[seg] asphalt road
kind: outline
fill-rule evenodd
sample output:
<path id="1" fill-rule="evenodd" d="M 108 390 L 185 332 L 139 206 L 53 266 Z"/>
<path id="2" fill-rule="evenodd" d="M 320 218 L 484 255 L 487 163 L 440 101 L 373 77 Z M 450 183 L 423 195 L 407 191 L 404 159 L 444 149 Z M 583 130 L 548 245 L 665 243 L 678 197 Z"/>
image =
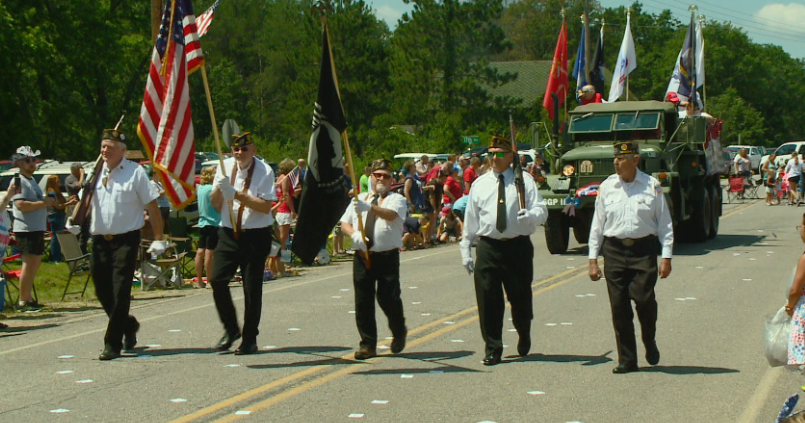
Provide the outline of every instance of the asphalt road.
<path id="1" fill-rule="evenodd" d="M 504 364 L 489 368 L 480 363 L 483 353 L 472 281 L 462 268 L 457 245 L 403 253 L 401 267 L 404 305 L 410 334 L 406 351 L 357 363 L 351 358 L 359 340 L 354 322 L 351 266 L 347 262 L 308 270 L 302 276 L 265 284 L 259 355 L 245 356 L 213 353 L 210 349 L 222 333 L 209 290 L 186 290 L 178 297 L 134 301 L 133 313 L 142 323 L 136 355 L 108 362 L 98 362 L 107 318 L 97 309 L 79 313 L 30 314 L 6 321 L 13 329 L 0 334 L 0 422 L 78 421 L 142 421 L 146 422 L 249 421 L 337 422 L 355 420 L 385 422 L 772 422 L 786 397 L 803 389 L 803 375 L 768 366 L 763 353 L 764 319 L 783 305 L 790 274 L 804 248 L 795 230 L 805 208 L 767 207 L 759 200 L 740 205 L 725 205 L 719 237 L 706 243 L 676 245 L 672 276 L 658 283 L 659 316 L 657 341 L 662 354 L 660 365 L 651 368 L 641 357 L 641 372 L 624 375 L 610 373 L 618 361 L 604 281 L 591 282 L 587 276 L 586 248 L 574 244 L 568 255 L 549 255 L 540 229 L 533 237 L 535 252 L 533 346 L 528 358 L 514 357 L 517 335 L 506 321 Z M 385 318 L 377 308 L 381 339 L 389 335 Z M 234 287 L 238 306 L 242 305 L 241 289 Z"/>

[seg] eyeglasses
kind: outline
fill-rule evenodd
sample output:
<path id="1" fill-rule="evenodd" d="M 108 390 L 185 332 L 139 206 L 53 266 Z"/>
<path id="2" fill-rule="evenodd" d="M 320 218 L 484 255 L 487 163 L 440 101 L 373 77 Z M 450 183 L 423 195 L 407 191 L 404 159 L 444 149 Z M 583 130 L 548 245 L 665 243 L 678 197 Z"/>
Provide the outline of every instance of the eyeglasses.
<path id="1" fill-rule="evenodd" d="M 232 147 L 233 152 L 248 152 L 249 150 L 248 146 L 243 146 L 239 147 Z"/>
<path id="2" fill-rule="evenodd" d="M 373 173 L 372 176 L 373 176 L 377 179 L 391 179 L 391 175 L 390 175 L 383 173 Z"/>
<path id="3" fill-rule="evenodd" d="M 30 158 L 25 158 L 20 160 L 22 161 L 29 164 L 31 163 L 35 163 L 36 161 L 36 159 L 34 158 L 28 157 Z"/>
<path id="4" fill-rule="evenodd" d="M 500 151 L 498 152 L 490 152 L 489 155 L 493 157 L 503 158 L 508 153 L 504 151 Z"/>

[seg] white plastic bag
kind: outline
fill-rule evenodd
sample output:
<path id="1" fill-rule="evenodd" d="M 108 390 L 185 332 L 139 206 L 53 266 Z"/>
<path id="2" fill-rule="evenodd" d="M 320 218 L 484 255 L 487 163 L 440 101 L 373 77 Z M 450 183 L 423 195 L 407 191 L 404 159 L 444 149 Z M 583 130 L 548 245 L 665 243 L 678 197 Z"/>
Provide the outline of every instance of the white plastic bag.
<path id="1" fill-rule="evenodd" d="M 765 352 L 767 360 L 772 367 L 782 366 L 787 364 L 788 360 L 788 350 L 789 340 L 791 333 L 792 318 L 788 315 L 782 306 L 773 318 L 767 318 L 765 329 Z"/>

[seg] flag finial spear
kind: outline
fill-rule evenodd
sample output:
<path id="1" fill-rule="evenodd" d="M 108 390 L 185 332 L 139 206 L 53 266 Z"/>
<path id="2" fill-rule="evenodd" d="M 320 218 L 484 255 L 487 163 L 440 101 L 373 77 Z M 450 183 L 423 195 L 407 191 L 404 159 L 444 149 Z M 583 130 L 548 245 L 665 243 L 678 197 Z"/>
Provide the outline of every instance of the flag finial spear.
<path id="1" fill-rule="evenodd" d="M 698 11 L 698 6 L 693 4 L 688 7 L 688 10 L 694 12 Z"/>
<path id="2" fill-rule="evenodd" d="M 311 7 L 311 11 L 319 11 L 320 16 L 324 17 L 328 11 L 331 12 L 334 10 L 329 0 L 317 0 Z"/>

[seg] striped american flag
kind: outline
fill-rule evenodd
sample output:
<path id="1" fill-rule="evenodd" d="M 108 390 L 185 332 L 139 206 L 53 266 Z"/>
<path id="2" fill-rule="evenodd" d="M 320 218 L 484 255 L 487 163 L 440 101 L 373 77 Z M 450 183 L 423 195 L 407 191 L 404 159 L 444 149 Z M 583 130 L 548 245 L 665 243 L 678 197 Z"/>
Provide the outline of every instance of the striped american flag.
<path id="1" fill-rule="evenodd" d="M 189 91 L 188 75 L 202 66 L 204 62 L 192 7 L 191 0 L 169 0 L 166 5 L 161 25 L 152 56 L 137 132 L 172 204 L 177 208 L 182 208 L 195 199 L 194 178 L 195 174 L 194 137 Z"/>
<path id="2" fill-rule="evenodd" d="M 198 30 L 198 34 L 200 38 L 205 35 L 212 21 L 214 13 L 218 6 L 221 0 L 217 0 L 214 4 L 196 18 L 196 23 Z"/>
<path id="3" fill-rule="evenodd" d="M 301 188 L 301 169 L 297 166 L 290 172 L 289 172 L 288 176 L 290 180 L 292 189 L 294 191 L 299 188 Z"/>

